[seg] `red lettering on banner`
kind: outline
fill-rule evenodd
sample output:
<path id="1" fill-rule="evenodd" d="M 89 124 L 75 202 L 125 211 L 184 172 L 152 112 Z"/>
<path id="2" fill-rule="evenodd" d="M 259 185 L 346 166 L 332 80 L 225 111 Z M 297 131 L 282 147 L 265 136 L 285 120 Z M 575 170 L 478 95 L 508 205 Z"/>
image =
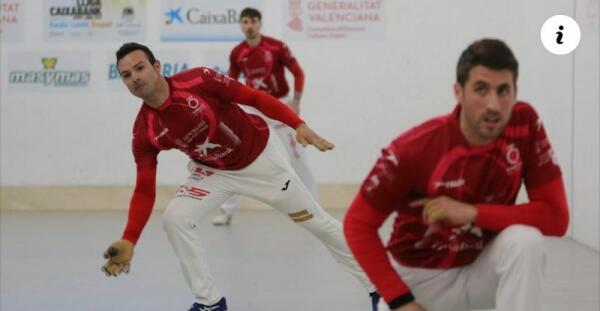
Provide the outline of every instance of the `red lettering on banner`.
<path id="1" fill-rule="evenodd" d="M 17 12 L 19 7 L 19 3 L 3 3 L 1 4 L 0 5 L 0 12 L 4 13 L 6 12 L 15 13 Z"/>
<path id="2" fill-rule="evenodd" d="M 17 23 L 17 19 L 16 16 L 12 15 L 2 15 L 4 16 L 0 16 L 0 24 L 15 24 Z"/>
<path id="3" fill-rule="evenodd" d="M 358 22 L 371 21 L 376 22 L 380 21 L 379 14 L 375 13 L 364 13 L 346 12 L 342 13 L 334 12 L 328 13 L 317 13 L 309 14 L 309 18 L 313 21 L 322 22 L 336 22 L 340 21 L 347 22 Z"/>
<path id="4" fill-rule="evenodd" d="M 0 24 L 14 24 L 18 23 L 17 15 L 14 14 L 18 13 L 19 7 L 19 3 L 3 3 L 1 4 L 0 5 L 0 18 Z"/>

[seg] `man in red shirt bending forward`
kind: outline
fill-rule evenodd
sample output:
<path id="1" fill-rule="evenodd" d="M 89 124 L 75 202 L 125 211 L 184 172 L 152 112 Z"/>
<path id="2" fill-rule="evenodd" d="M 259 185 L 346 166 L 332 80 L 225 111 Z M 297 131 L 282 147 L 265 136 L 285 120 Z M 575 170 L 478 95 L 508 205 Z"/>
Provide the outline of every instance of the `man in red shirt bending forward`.
<path id="1" fill-rule="evenodd" d="M 335 146 L 311 130 L 292 110 L 267 93 L 255 90 L 205 67 L 199 67 L 168 77 L 161 76 L 160 63 L 146 46 L 135 43 L 126 43 L 117 52 L 117 67 L 124 83 L 133 95 L 142 99 L 143 103 L 134 124 L 132 146 L 137 172 L 136 186 L 130 203 L 128 222 L 120 240 L 113 243 L 105 253 L 106 263 L 102 269 L 108 276 L 116 276 L 129 270 L 134 248 L 151 213 L 155 200 L 157 157 L 159 152 L 172 149 L 180 150 L 189 156 L 189 177 L 179 189 L 163 215 L 164 228 L 181 265 L 185 278 L 196 299 L 189 311 L 207 310 L 218 311 L 228 310 L 225 299 L 218 289 L 209 271 L 198 228 L 203 215 L 211 209 L 216 208 L 234 194 L 241 194 L 263 201 L 291 218 L 294 222 L 308 230 L 325 245 L 337 262 L 357 278 L 370 293 L 373 287 L 350 253 L 344 240 L 340 223 L 324 211 L 312 197 L 286 159 L 279 140 L 271 135 L 265 121 L 258 116 L 245 113 L 236 103 L 251 105 L 269 117 L 278 120 L 295 129 L 298 142 L 305 146 L 309 144 L 322 151 L 330 150 Z"/>

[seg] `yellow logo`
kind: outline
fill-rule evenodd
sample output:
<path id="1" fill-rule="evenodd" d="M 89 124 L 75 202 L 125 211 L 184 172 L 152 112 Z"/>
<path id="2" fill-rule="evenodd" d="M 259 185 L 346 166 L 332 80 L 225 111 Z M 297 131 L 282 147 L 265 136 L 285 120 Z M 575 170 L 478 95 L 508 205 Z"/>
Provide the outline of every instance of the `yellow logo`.
<path id="1" fill-rule="evenodd" d="M 54 70 L 57 62 L 57 58 L 55 57 L 44 57 L 43 59 L 42 57 L 42 62 L 44 69 L 49 70 L 47 69 Z"/>

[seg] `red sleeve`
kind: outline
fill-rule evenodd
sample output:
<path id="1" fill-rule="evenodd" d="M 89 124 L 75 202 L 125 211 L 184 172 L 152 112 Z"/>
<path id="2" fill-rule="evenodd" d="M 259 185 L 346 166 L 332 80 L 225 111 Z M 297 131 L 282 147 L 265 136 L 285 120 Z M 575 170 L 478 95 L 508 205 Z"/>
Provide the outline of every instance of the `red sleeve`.
<path id="1" fill-rule="evenodd" d="M 350 248 L 359 263 L 384 299 L 392 309 L 411 301 L 415 300 L 407 286 L 392 266 L 384 245 L 377 231 L 388 216 L 409 202 L 408 195 L 412 188 L 414 173 L 414 161 L 409 152 L 412 148 L 406 147 L 404 136 L 399 136 L 389 146 L 385 148 L 362 185 L 359 193 L 354 200 L 344 220 L 344 232 Z"/>
<path id="2" fill-rule="evenodd" d="M 136 186 L 131 199 L 130 204 L 127 224 L 123 233 L 122 238 L 130 241 L 135 244 L 136 244 L 151 214 L 155 200 L 156 188 L 156 169 L 149 170 L 143 170 L 137 172 Z"/>
<path id="3" fill-rule="evenodd" d="M 525 184 L 528 188 L 535 188 L 539 185 L 544 184 L 561 177 L 561 171 L 542 122 L 536 111 L 528 104 L 523 106 L 522 110 L 528 119 L 528 124 L 530 135 L 529 146 L 529 150 L 524 157 L 524 168 L 523 173 Z"/>
<path id="4" fill-rule="evenodd" d="M 149 140 L 147 130 L 145 115 L 140 111 L 136 120 L 133 131 L 132 149 L 137 169 L 137 175 L 135 188 L 131 198 L 127 224 L 123 233 L 122 238 L 130 241 L 135 244 L 139 238 L 143 229 L 149 218 L 155 201 L 156 176 L 157 158 L 159 150 L 155 148 Z"/>
<path id="5" fill-rule="evenodd" d="M 235 101 L 241 103 L 254 107 L 260 111 L 268 117 L 282 122 L 294 129 L 304 122 L 294 111 L 274 97 L 265 92 L 253 89 L 249 87 L 243 86 L 239 91 L 234 98 Z"/>
<path id="6" fill-rule="evenodd" d="M 344 219 L 344 233 L 350 249 L 359 264 L 363 269 L 380 294 L 388 304 L 404 298 L 405 303 L 414 299 L 408 287 L 392 266 L 383 243 L 377 231 L 391 212 L 386 213 L 373 209 L 360 192 L 358 193 L 349 209 Z"/>
<path id="7" fill-rule="evenodd" d="M 524 224 L 538 228 L 544 235 L 559 236 L 564 235 L 568 227 L 569 219 L 568 206 L 561 172 L 542 122 L 535 110 L 528 104 L 520 104 L 520 113 L 527 118 L 530 135 L 528 152 L 524 158 L 524 180 L 530 202 L 525 204 L 513 205 L 477 204 L 478 213 L 476 224 L 480 227 L 495 231 L 499 231 L 513 224 Z"/>
<path id="8" fill-rule="evenodd" d="M 224 76 L 211 69 L 206 68 L 202 68 L 201 73 L 203 80 L 202 89 L 226 101 L 240 103 L 254 107 L 264 114 L 268 117 L 282 122 L 294 129 L 304 121 L 297 116 L 289 107 L 265 92 L 256 90 L 246 86 L 237 81 L 232 79 L 228 76 Z"/>
<path id="9" fill-rule="evenodd" d="M 569 219 L 568 206 L 562 178 L 557 178 L 551 182 L 531 188 L 527 189 L 530 202 L 523 204 L 514 205 L 480 204 L 476 205 L 478 212 L 476 223 L 477 226 L 494 231 L 500 231 L 509 226 L 515 224 L 522 224 L 532 226 L 538 228 L 544 235 L 557 236 L 561 236 L 565 234 L 568 227 Z"/>
<path id="10" fill-rule="evenodd" d="M 399 209 L 407 206 L 410 201 L 408 194 L 413 190 L 414 178 L 416 174 L 415 168 L 416 163 L 410 153 L 412 148 L 406 146 L 403 136 L 398 136 L 389 146 L 382 150 L 381 155 L 364 181 L 360 190 L 363 198 L 375 209 L 384 213 L 390 213 Z"/>
<path id="11" fill-rule="evenodd" d="M 304 85 L 304 73 L 298 62 L 294 59 L 290 62 L 290 63 L 286 64 L 287 68 L 291 71 L 294 77 L 294 98 L 300 98 Z"/>

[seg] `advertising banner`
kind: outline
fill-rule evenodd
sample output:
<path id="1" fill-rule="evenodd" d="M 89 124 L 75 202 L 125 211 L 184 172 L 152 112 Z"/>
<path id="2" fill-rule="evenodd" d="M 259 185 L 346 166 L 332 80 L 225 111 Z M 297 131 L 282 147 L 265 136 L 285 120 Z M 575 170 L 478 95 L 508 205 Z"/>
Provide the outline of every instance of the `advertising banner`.
<path id="1" fill-rule="evenodd" d="M 386 23 L 385 12 L 385 0 L 348 0 L 344 1 L 294 0 L 284 0 L 282 15 L 284 19 L 284 37 L 294 40 L 345 39 L 359 39 L 376 40 L 385 38 Z"/>
<path id="2" fill-rule="evenodd" d="M 161 41 L 166 42 L 189 41 L 241 41 L 244 37 L 240 29 L 239 20 L 240 11 L 247 7 L 252 7 L 262 11 L 263 7 L 263 0 L 232 0 L 226 1 L 204 0 L 162 0 L 161 7 L 165 21 L 161 25 Z"/>
<path id="3" fill-rule="evenodd" d="M 105 41 L 145 41 L 146 0 L 45 0 L 44 5 L 44 34 L 47 42 L 82 42 Z"/>

